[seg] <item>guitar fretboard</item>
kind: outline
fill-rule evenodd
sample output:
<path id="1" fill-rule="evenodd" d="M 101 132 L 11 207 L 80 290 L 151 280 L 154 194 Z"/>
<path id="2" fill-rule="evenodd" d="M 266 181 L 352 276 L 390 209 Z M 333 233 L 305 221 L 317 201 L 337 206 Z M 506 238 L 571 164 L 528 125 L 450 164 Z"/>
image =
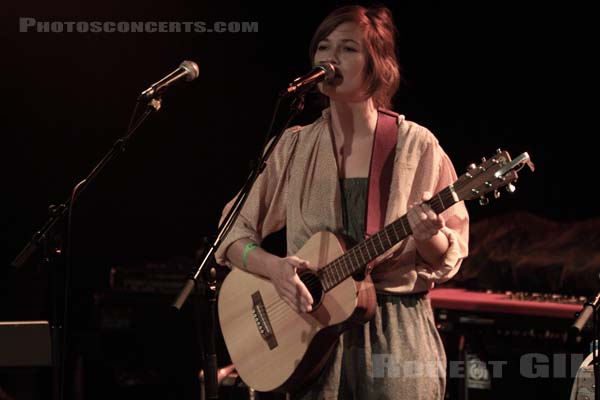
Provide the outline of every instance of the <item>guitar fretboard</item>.
<path id="1" fill-rule="evenodd" d="M 413 233 L 406 214 L 401 217 L 364 241 L 355 246 L 343 255 L 334 260 L 319 270 L 319 274 L 325 291 L 328 291 L 350 276 L 364 269 L 367 264 L 382 254 Z M 436 213 L 440 213 L 457 202 L 451 185 L 437 194 L 427 203 Z"/>

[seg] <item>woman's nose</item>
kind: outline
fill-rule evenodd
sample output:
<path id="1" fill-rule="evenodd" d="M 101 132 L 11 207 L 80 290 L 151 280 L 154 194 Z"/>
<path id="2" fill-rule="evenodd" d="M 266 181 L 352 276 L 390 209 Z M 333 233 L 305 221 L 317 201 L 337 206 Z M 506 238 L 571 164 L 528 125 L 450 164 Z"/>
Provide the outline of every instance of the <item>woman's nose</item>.
<path id="1" fill-rule="evenodd" d="M 332 48 L 328 48 L 324 55 L 323 53 L 320 58 L 321 58 L 320 62 L 329 62 L 335 65 L 339 64 L 339 59 L 337 50 L 336 50 Z"/>
<path id="2" fill-rule="evenodd" d="M 325 61 L 330 62 L 336 64 L 340 63 L 339 62 L 339 54 L 337 50 L 333 50 L 326 56 L 327 60 Z"/>

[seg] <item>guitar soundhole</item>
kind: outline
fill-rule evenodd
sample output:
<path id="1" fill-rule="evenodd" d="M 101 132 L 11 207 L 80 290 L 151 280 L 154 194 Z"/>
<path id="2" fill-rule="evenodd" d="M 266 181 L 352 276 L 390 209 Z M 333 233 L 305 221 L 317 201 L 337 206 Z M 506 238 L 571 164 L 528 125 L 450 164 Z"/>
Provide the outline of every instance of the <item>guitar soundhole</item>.
<path id="1" fill-rule="evenodd" d="M 303 271 L 299 273 L 300 279 L 305 285 L 311 294 L 313 299 L 313 303 L 312 307 L 314 311 L 320 304 L 322 300 L 323 294 L 323 287 L 321 283 L 320 279 L 317 274 L 311 271 Z"/>

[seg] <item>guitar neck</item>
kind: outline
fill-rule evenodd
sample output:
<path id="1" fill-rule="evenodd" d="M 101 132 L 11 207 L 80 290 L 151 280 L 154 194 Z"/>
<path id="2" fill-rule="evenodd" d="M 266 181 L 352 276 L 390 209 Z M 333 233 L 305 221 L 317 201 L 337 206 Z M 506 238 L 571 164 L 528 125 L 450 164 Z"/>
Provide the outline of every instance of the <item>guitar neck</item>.
<path id="1" fill-rule="evenodd" d="M 412 234 L 412 231 L 406 214 L 405 214 L 366 240 L 353 247 L 347 252 L 320 269 L 320 276 L 325 291 L 330 290 L 344 280 L 354 274 L 363 271 L 367 264 L 382 254 L 407 237 Z M 438 214 L 455 204 L 459 201 L 455 193 L 452 184 L 436 195 L 426 203 Z"/>

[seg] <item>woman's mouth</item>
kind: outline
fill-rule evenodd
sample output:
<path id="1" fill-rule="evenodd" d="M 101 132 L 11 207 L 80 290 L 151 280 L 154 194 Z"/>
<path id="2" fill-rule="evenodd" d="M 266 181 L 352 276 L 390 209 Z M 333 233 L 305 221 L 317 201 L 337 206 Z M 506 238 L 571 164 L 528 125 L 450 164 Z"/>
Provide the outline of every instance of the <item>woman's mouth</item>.
<path id="1" fill-rule="evenodd" d="M 343 81 L 343 75 L 340 73 L 336 71 L 334 76 L 329 82 L 330 85 L 336 86 L 340 85 Z"/>

